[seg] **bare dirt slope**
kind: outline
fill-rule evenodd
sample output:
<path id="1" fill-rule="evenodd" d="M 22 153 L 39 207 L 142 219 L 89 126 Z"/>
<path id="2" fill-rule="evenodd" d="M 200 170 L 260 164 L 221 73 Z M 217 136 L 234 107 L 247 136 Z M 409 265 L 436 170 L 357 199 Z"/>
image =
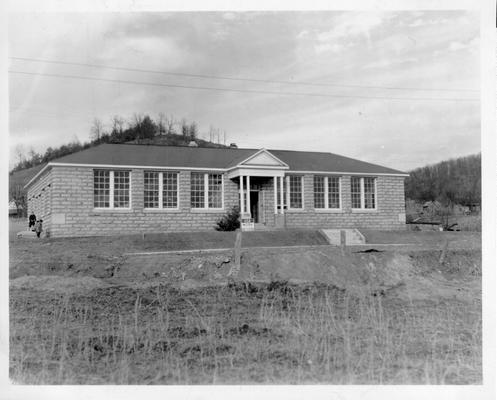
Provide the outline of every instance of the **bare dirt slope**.
<path id="1" fill-rule="evenodd" d="M 428 245 L 406 246 L 381 246 L 381 251 L 368 251 L 368 247 L 340 249 L 332 246 L 316 246 L 305 248 L 245 248 L 242 252 L 240 271 L 234 268 L 232 251 L 179 254 L 122 255 L 131 248 L 136 252 L 143 251 L 139 241 L 86 240 L 35 241 L 31 246 L 24 242 L 11 242 L 10 321 L 10 378 L 15 382 L 29 384 L 227 384 L 254 383 L 279 384 L 312 383 L 343 384 L 478 384 L 482 381 L 481 312 L 481 252 L 479 247 L 457 249 L 453 242 L 441 264 L 440 259 L 443 236 L 431 237 Z"/>

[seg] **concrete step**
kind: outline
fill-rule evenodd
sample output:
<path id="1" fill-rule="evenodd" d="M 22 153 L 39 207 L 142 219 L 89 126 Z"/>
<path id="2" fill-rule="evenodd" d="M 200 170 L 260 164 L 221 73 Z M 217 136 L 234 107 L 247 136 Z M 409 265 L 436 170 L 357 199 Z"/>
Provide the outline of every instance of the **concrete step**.
<path id="1" fill-rule="evenodd" d="M 339 246 L 341 243 L 341 239 L 340 241 L 341 236 L 340 231 L 345 231 L 345 237 L 346 245 L 350 245 L 365 244 L 365 239 L 363 235 L 356 229 L 322 229 L 321 232 L 327 239 L 330 244 Z"/>

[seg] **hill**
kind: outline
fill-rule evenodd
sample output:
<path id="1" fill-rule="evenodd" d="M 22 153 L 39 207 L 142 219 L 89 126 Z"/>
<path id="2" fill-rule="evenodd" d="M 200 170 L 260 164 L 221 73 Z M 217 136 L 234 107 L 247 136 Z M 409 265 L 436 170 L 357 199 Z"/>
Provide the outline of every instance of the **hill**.
<path id="1" fill-rule="evenodd" d="M 178 123 L 171 118 L 168 119 L 161 115 L 156 123 L 148 115 L 142 116 L 135 115 L 126 129 L 122 128 L 125 120 L 117 116 L 113 120 L 113 126 L 111 132 L 105 132 L 102 124 L 99 120 L 95 119 L 91 132 L 93 139 L 89 142 L 84 143 L 74 142 L 63 145 L 57 148 L 48 148 L 43 155 L 31 150 L 29 157 L 22 157 L 9 174 L 9 200 L 15 201 L 19 213 L 26 209 L 26 194 L 23 188 L 25 184 L 41 170 L 48 162 L 66 155 L 71 154 L 105 143 L 131 143 L 165 145 L 187 146 L 193 141 L 200 147 L 227 147 L 227 146 L 198 138 L 197 126 L 195 122 L 188 124 L 185 119 Z M 219 131 L 211 127 L 210 137 L 220 136 Z"/>
<path id="2" fill-rule="evenodd" d="M 444 204 L 458 204 L 468 206 L 481 203 L 481 154 L 478 154 L 449 160 L 415 169 L 409 172 L 410 176 L 406 180 L 405 191 L 406 199 L 423 202 L 436 200 Z"/>

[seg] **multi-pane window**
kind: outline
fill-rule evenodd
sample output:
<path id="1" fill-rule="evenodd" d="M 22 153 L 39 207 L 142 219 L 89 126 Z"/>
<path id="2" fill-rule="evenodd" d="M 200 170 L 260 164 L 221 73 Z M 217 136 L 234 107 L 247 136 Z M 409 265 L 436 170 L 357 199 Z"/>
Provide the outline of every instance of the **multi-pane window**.
<path id="1" fill-rule="evenodd" d="M 130 180 L 129 171 L 96 170 L 94 170 L 94 208 L 130 208 Z"/>
<path id="2" fill-rule="evenodd" d="M 290 208 L 302 208 L 303 204 L 302 197 L 303 194 L 302 189 L 302 176 L 288 176 L 289 182 L 289 200 Z"/>
<path id="3" fill-rule="evenodd" d="M 178 208 L 178 172 L 166 172 L 144 171 L 144 208 L 155 208 L 174 209 Z"/>
<path id="4" fill-rule="evenodd" d="M 106 170 L 94 170 L 94 208 L 108 208 L 110 203 L 109 204 L 110 190 L 110 171 Z"/>
<path id="5" fill-rule="evenodd" d="M 318 209 L 322 209 L 326 208 L 325 205 L 326 192 L 325 187 L 325 178 L 327 177 L 321 176 L 314 176 L 314 208 Z"/>
<path id="6" fill-rule="evenodd" d="M 114 174 L 114 208 L 129 208 L 130 188 L 129 171 L 114 171 L 113 176 Z"/>
<path id="7" fill-rule="evenodd" d="M 204 174 L 198 173 L 191 173 L 191 208 L 205 208 L 205 193 Z"/>
<path id="8" fill-rule="evenodd" d="M 340 178 L 332 176 L 314 176 L 314 207 L 317 209 L 340 209 Z"/>
<path id="9" fill-rule="evenodd" d="M 338 177 L 325 177 L 327 178 L 327 182 L 328 196 L 327 195 L 328 203 L 328 208 L 330 208 L 335 209 L 340 208 L 340 178 Z"/>
<path id="10" fill-rule="evenodd" d="M 144 171 L 144 208 L 159 208 L 159 173 L 150 171 Z"/>
<path id="11" fill-rule="evenodd" d="M 209 208 L 222 208 L 222 174 L 208 174 L 208 202 Z"/>
<path id="12" fill-rule="evenodd" d="M 376 209 L 376 185 L 375 178 L 371 177 L 351 177 L 351 188 L 352 208 L 361 209 Z"/>
<path id="13" fill-rule="evenodd" d="M 162 181 L 163 186 L 162 191 L 162 208 L 178 208 L 178 173 L 174 172 L 163 172 L 162 175 L 163 178 Z"/>
<path id="14" fill-rule="evenodd" d="M 362 201 L 361 186 L 361 179 L 363 178 L 355 177 L 351 177 L 351 198 L 352 208 L 363 208 L 361 207 Z"/>
<path id="15" fill-rule="evenodd" d="M 376 207 L 375 188 L 375 179 L 370 177 L 365 177 L 364 179 L 363 177 L 364 193 L 364 208 L 369 209 L 373 209 Z"/>
<path id="16" fill-rule="evenodd" d="M 223 206 L 223 178 L 221 174 L 193 173 L 191 175 L 191 208 L 206 208 L 221 209 Z"/>

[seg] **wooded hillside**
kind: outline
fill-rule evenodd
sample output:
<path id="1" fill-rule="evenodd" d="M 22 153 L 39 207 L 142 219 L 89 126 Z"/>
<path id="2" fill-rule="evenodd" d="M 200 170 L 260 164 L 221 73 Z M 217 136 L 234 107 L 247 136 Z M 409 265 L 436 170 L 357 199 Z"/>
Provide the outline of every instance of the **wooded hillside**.
<path id="1" fill-rule="evenodd" d="M 437 200 L 444 204 L 455 204 L 468 205 L 476 203 L 481 203 L 481 154 L 477 154 L 449 160 L 419 168 L 409 172 L 410 176 L 406 180 L 405 191 L 407 199 L 425 202 Z"/>
<path id="2" fill-rule="evenodd" d="M 26 154 L 20 150 L 16 151 L 18 161 L 9 174 L 9 201 L 14 201 L 18 210 L 18 215 L 26 215 L 26 196 L 24 185 L 50 161 L 66 155 L 78 152 L 103 143 L 136 143 L 166 145 L 187 146 L 193 139 L 199 147 L 226 147 L 220 140 L 226 141 L 226 133 L 222 132 L 222 140 L 220 130 L 210 127 L 209 132 L 203 134 L 211 140 L 200 139 L 197 124 L 193 122 L 189 123 L 184 119 L 178 121 L 161 113 L 155 122 L 149 115 L 142 116 L 136 114 L 127 122 L 120 116 L 114 116 L 108 129 L 104 125 L 99 119 L 95 119 L 90 132 L 91 138 L 90 142 L 81 143 L 77 141 L 54 148 L 50 147 L 42 154 L 36 152 L 32 149 Z"/>

